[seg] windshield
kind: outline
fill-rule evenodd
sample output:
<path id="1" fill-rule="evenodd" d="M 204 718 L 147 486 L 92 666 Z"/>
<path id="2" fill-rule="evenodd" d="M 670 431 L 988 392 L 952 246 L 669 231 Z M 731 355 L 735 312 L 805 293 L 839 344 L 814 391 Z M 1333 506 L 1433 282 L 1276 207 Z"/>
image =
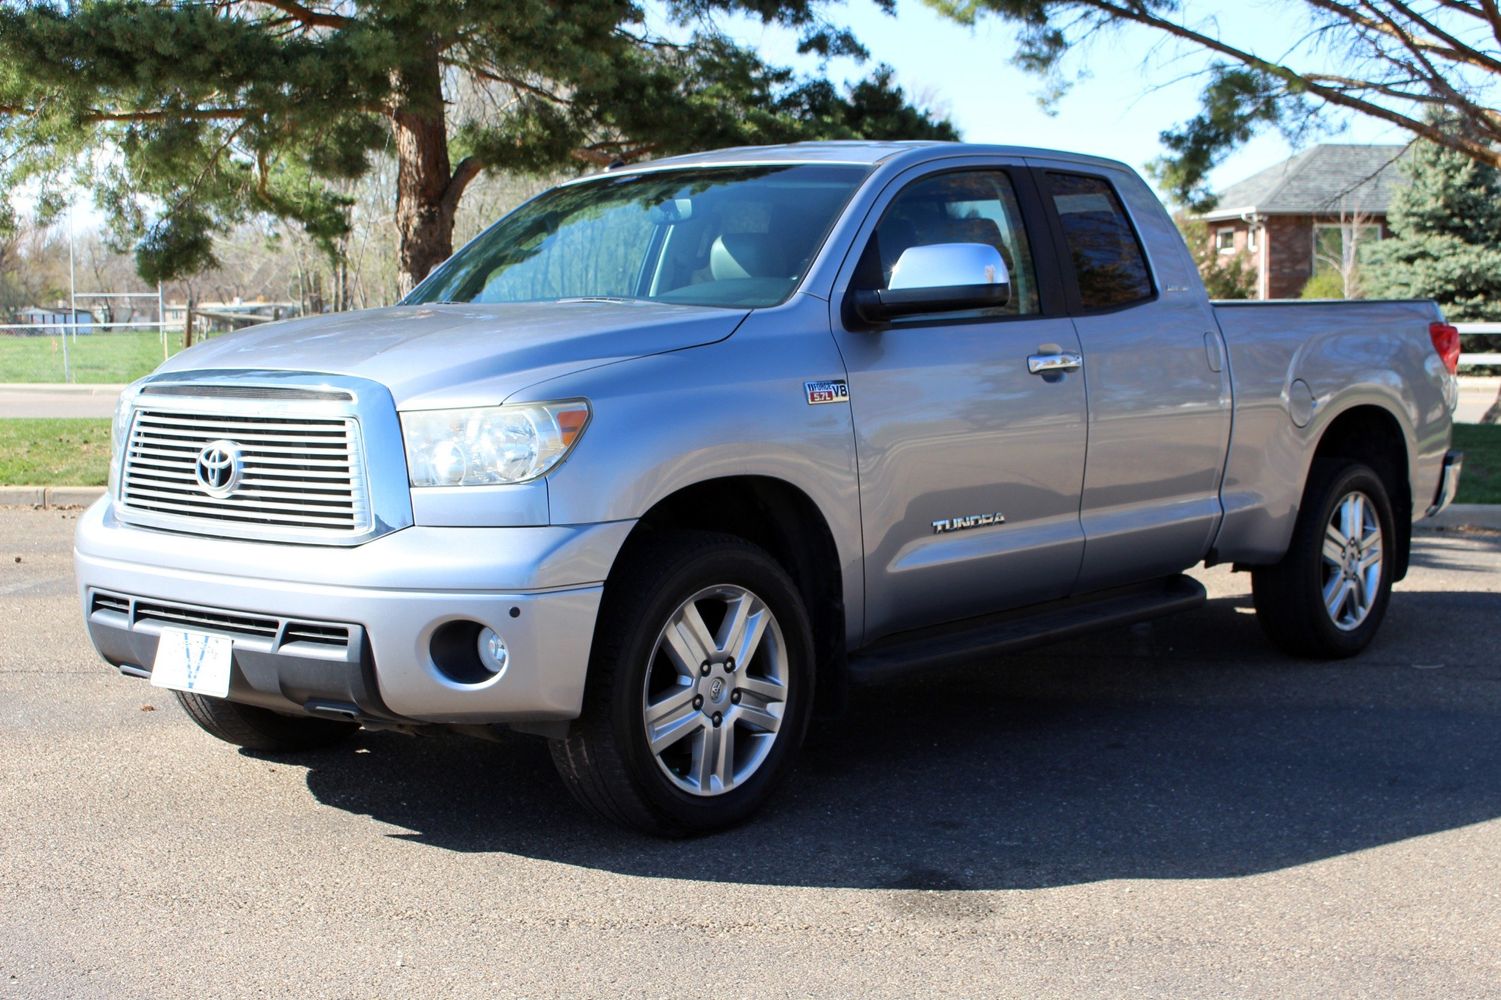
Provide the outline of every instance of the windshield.
<path id="1" fill-rule="evenodd" d="M 715 306 L 756 307 L 778 304 L 791 294 L 843 205 L 866 174 L 864 166 L 805 164 L 801 165 L 693 168 L 608 177 L 553 189 L 513 211 L 443 264 L 405 300 L 409 305 L 442 302 L 501 303 L 580 298 L 620 298 Z"/>

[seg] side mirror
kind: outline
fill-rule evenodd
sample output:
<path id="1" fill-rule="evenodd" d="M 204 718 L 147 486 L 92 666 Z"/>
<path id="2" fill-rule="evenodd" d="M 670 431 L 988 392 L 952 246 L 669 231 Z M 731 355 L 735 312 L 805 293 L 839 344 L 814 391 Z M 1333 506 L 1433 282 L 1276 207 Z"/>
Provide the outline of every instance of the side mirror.
<path id="1" fill-rule="evenodd" d="M 862 320 L 875 323 L 899 316 L 924 313 L 1002 307 L 1010 301 L 1009 274 L 999 250 L 991 244 L 954 243 L 911 247 L 904 251 L 892 271 L 888 289 L 858 290 L 854 293 L 854 308 Z"/>
<path id="2" fill-rule="evenodd" d="M 648 214 L 651 221 L 657 225 L 669 225 L 689 220 L 693 214 L 693 200 L 687 197 L 668 199 L 651 206 Z"/>

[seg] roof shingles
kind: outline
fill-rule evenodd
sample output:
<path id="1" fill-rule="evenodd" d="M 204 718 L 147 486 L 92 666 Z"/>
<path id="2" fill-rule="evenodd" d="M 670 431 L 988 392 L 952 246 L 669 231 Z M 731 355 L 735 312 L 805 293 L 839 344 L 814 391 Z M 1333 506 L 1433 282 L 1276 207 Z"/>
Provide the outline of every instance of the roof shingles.
<path id="1" fill-rule="evenodd" d="M 1410 147 L 1402 145 L 1319 144 L 1227 188 L 1219 197 L 1217 207 L 1202 216 L 1211 220 L 1255 212 L 1262 215 L 1293 214 L 1334 214 L 1346 212 L 1383 216 L 1388 213 L 1394 191 L 1408 183 L 1398 165 Z"/>

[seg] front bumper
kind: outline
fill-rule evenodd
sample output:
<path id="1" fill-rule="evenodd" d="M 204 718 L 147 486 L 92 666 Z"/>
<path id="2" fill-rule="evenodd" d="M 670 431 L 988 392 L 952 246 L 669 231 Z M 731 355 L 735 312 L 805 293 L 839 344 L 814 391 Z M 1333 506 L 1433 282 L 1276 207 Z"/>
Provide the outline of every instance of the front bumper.
<path id="1" fill-rule="evenodd" d="M 1434 516 L 1449 506 L 1457 494 L 1464 458 L 1464 452 L 1449 450 L 1444 457 L 1439 485 L 1432 504 L 1427 510 L 1425 516 L 1430 517 Z"/>
<path id="2" fill-rule="evenodd" d="M 633 523 L 513 528 L 409 527 L 353 548 L 264 543 L 184 535 L 132 527 L 116 521 L 106 497 L 81 517 L 75 551 L 77 579 L 89 634 L 103 658 L 132 674 L 149 674 L 161 628 L 171 624 L 230 636 L 235 641 L 230 699 L 275 709 L 357 718 L 433 723 L 526 722 L 577 718 L 604 577 Z M 470 622 L 496 629 L 510 649 L 509 663 L 502 673 L 474 684 L 457 681 L 433 661 L 433 636 L 452 622 Z"/>

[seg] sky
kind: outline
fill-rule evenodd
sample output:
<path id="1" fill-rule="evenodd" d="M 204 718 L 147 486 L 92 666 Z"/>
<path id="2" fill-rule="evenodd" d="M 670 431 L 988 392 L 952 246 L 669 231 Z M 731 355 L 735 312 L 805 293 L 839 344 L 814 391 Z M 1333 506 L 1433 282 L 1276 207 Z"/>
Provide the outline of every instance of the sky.
<path id="1" fill-rule="evenodd" d="M 1011 65 L 1016 29 L 994 18 L 983 18 L 973 29 L 948 20 L 919 0 L 897 0 L 895 17 L 884 14 L 871 0 L 850 0 L 829 10 L 833 20 L 843 19 L 872 54 L 865 68 L 841 61 L 828 65 L 828 76 L 839 81 L 864 77 L 875 64 L 889 63 L 909 98 L 948 114 L 968 141 L 1045 147 L 1112 157 L 1140 170 L 1164 153 L 1158 134 L 1194 115 L 1204 80 L 1196 75 L 1208 61 L 1200 51 L 1163 42 L 1160 35 L 1135 26 L 1103 37 L 1069 56 L 1071 70 L 1086 74 L 1058 103 L 1050 116 L 1039 104 L 1041 81 Z M 1290 44 L 1298 31 L 1287 15 L 1303 5 L 1265 0 L 1188 1 L 1184 7 L 1216 22 L 1224 35 L 1257 50 L 1276 51 Z M 1274 131 L 1258 137 L 1232 155 L 1210 177 L 1219 190 L 1297 152 Z M 742 19 L 732 22 L 732 34 L 773 62 L 794 65 L 809 73 L 820 72 L 816 61 L 797 56 L 794 35 Z M 1399 143 L 1408 141 L 1408 134 L 1377 121 L 1352 115 L 1343 117 L 1344 130 L 1325 141 L 1361 143 Z"/>

